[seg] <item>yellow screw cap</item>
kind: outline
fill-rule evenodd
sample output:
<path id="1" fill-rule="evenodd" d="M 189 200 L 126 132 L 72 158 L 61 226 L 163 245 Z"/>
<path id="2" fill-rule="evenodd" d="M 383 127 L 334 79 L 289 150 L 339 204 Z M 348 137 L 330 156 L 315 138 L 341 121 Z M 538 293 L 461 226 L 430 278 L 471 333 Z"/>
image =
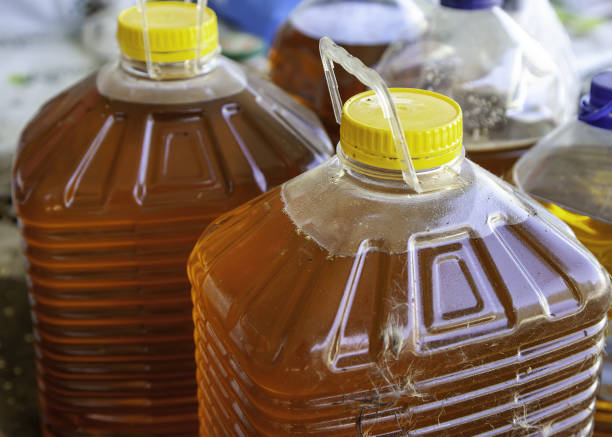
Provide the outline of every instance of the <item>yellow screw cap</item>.
<path id="1" fill-rule="evenodd" d="M 455 101 L 441 94 L 424 90 L 399 88 L 390 89 L 406 138 L 415 170 L 423 170 L 435 168 L 447 163 L 459 156 L 462 150 L 463 129 L 461 108 Z M 401 170 L 400 160 L 396 149 L 389 122 L 384 115 L 373 90 L 356 95 L 344 104 L 340 130 L 340 141 L 344 153 L 355 160 L 373 167 L 391 170 Z"/>
<path id="2" fill-rule="evenodd" d="M 152 2 L 146 4 L 146 12 L 152 61 L 163 63 L 181 62 L 196 59 L 197 39 L 197 8 L 195 4 L 176 1 Z M 141 61 L 146 60 L 143 38 L 143 20 L 138 8 L 134 7 L 123 11 L 118 18 L 118 26 L 117 37 L 121 51 L 127 57 Z M 200 47 L 200 56 L 203 57 L 215 51 L 218 46 L 218 32 L 217 17 L 211 9 L 207 8 L 203 13 Z"/>

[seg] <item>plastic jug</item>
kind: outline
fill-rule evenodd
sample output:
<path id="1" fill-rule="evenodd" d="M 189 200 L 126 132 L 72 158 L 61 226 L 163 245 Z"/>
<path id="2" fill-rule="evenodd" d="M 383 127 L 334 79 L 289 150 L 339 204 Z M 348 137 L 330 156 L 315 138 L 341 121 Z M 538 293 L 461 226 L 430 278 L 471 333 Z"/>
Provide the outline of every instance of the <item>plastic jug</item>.
<path id="1" fill-rule="evenodd" d="M 205 232 L 192 253 L 188 268 L 193 297 L 200 408 L 200 436 L 367 436 L 590 435 L 611 289 L 608 274 L 560 221 L 507 184 L 463 157 L 461 108 L 451 99 L 433 92 L 411 89 L 387 89 L 380 76 L 325 37 L 320 46 L 338 120 L 341 124 L 341 140 L 336 157 L 218 219 Z M 342 105 L 333 73 L 333 60 L 374 90 L 357 95 Z"/>
<path id="2" fill-rule="evenodd" d="M 566 86 L 571 88 L 572 95 L 579 93 L 580 79 L 578 72 L 577 64 L 569 35 L 567 31 L 549 0 L 505 0 L 504 8 L 521 26 L 553 56 L 560 69 L 562 79 L 566 79 Z"/>
<path id="3" fill-rule="evenodd" d="M 505 12 L 499 6 L 502 0 L 441 0 L 441 4 L 432 12 L 428 31 L 418 43 L 408 42 L 390 47 L 377 68 L 383 77 L 392 86 L 406 86 L 437 91 L 452 97 L 461 105 L 464 113 L 465 141 L 468 157 L 497 175 L 505 174 L 528 148 L 574 113 L 578 96 L 574 78 L 567 78 L 552 56 Z"/>
<path id="4" fill-rule="evenodd" d="M 595 254 L 607 270 L 612 273 L 612 71 L 594 76 L 591 86 L 591 93 L 582 100 L 582 110 L 578 118 L 555 131 L 545 138 L 516 164 L 512 176 L 516 185 L 540 201 L 554 214 L 565 221 L 573 230 L 580 241 Z M 597 406 L 597 427 L 612 434 L 612 358 L 609 354 L 604 361 L 600 394 Z M 612 337 L 607 345 L 608 355 L 612 350 Z"/>
<path id="5" fill-rule="evenodd" d="M 40 404 L 45 435 L 62 436 L 105 435 L 138 436 L 158 435 L 193 436 L 198 426 L 191 309 L 185 263 L 195 242 L 205 226 L 221 214 L 320 163 L 331 154 L 331 145 L 314 114 L 301 107 L 277 87 L 253 76 L 218 53 L 216 16 L 202 5 L 179 2 L 142 3 L 140 7 L 122 11 L 118 21 L 118 39 L 123 54 L 119 62 L 108 66 L 49 101 L 26 127 L 18 149 L 14 171 L 14 198 L 24 240 L 35 332 Z"/>
<path id="6" fill-rule="evenodd" d="M 338 127 L 334 118 L 318 50 L 318 40 L 327 35 L 358 56 L 367 64 L 371 66 L 378 62 L 389 44 L 401 38 L 408 40 L 418 39 L 426 27 L 426 21 L 421 6 L 426 7 L 424 0 L 304 0 L 292 13 L 278 31 L 270 50 L 271 78 L 274 83 L 287 91 L 318 114 L 333 141 L 337 141 L 339 137 Z M 343 98 L 349 97 L 363 90 L 363 86 L 349 74 L 342 72 L 337 75 Z"/>

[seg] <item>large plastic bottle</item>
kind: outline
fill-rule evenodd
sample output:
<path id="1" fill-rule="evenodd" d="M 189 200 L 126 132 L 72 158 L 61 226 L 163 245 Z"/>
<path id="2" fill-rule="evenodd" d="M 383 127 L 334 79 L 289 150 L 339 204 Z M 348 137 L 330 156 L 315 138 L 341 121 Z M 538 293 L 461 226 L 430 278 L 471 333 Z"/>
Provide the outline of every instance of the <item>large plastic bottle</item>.
<path id="1" fill-rule="evenodd" d="M 142 4 L 143 14 L 135 7 L 119 15 L 118 38 L 123 55 L 118 63 L 112 64 L 48 102 L 24 130 L 14 169 L 14 198 L 24 239 L 35 331 L 40 405 L 45 436 L 194 436 L 198 427 L 191 305 L 185 265 L 191 248 L 206 225 L 223 213 L 318 164 L 330 155 L 330 143 L 313 113 L 299 106 L 278 88 L 255 77 L 219 54 L 216 17 L 212 11 L 184 2 L 157 2 Z"/>
<path id="2" fill-rule="evenodd" d="M 583 244 L 593 252 L 608 271 L 612 273 L 612 72 L 606 72 L 592 78 L 591 93 L 582 100 L 582 110 L 578 119 L 567 124 L 546 137 L 517 163 L 513 170 L 512 177 L 517 186 L 542 202 L 549 210 L 568 224 Z M 597 415 L 597 428 L 612 435 L 612 356 L 612 336 L 607 343 L 608 354 L 604 363 Z"/>
<path id="3" fill-rule="evenodd" d="M 339 136 L 338 127 L 331 109 L 331 104 L 319 55 L 318 42 L 321 37 L 329 36 L 371 66 L 379 61 L 389 44 L 401 38 L 412 41 L 419 38 L 426 28 L 426 22 L 423 10 L 424 0 L 304 0 L 292 13 L 278 31 L 270 51 L 271 75 L 273 82 L 287 91 L 318 114 L 332 139 L 337 142 Z M 339 71 L 338 79 L 342 96 L 347 98 L 363 90 L 363 86 L 350 75 Z"/>
<path id="4" fill-rule="evenodd" d="M 434 92 L 410 89 L 387 89 L 379 76 L 325 38 L 321 42 L 327 75 L 334 84 L 332 59 L 375 90 L 354 96 L 343 107 L 336 87 L 333 97 L 335 112 L 342 124 L 338 156 L 220 218 L 206 230 L 190 257 L 189 270 L 194 306 L 200 406 L 200 436 L 234 435 L 257 436 L 401 436 L 588 435 L 592 432 L 593 416 L 611 288 L 607 273 L 559 220 L 509 186 L 463 156 L 461 108 L 452 100 Z"/>
<path id="5" fill-rule="evenodd" d="M 499 6 L 502 0 L 441 0 L 441 4 L 432 12 L 428 31 L 416 44 L 408 40 L 402 45 L 393 45 L 385 55 L 377 68 L 391 86 L 406 86 L 437 91 L 454 98 L 464 110 L 465 144 L 469 158 L 496 174 L 503 175 L 528 148 L 574 113 L 578 96 L 574 75 L 567 77 L 551 55 L 507 14 Z"/>

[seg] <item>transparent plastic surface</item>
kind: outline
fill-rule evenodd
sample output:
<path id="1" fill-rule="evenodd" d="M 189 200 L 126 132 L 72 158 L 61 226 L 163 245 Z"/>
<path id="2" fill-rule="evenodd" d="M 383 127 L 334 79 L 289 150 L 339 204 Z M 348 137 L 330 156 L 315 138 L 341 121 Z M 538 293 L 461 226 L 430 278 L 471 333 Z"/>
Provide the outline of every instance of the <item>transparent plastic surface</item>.
<path id="1" fill-rule="evenodd" d="M 567 87 L 567 79 L 550 54 L 499 7 L 475 10 L 465 10 L 439 6 L 432 13 L 429 29 L 421 40 L 401 42 L 390 47 L 377 68 L 390 86 L 410 87 L 434 90 L 453 98 L 461 105 L 464 114 L 465 142 L 469 157 L 498 175 L 507 171 L 526 148 L 532 145 L 575 111 L 577 95 Z"/>
<path id="2" fill-rule="evenodd" d="M 430 230 L 456 229 L 466 226 L 481 237 L 492 233 L 492 223 L 501 220 L 511 225 L 523 222 L 534 214 L 508 187 L 500 185 L 478 167 L 471 163 L 463 164 L 461 159 L 442 171 L 420 174 L 423 191 L 420 195 L 407 195 L 401 182 L 386 182 L 378 196 L 372 196 L 364 182 L 368 178 L 355 176 L 345 178 L 343 166 L 340 161 L 336 160 L 284 185 L 282 195 L 287 214 L 298 227 L 331 254 L 354 257 L 363 241 L 376 240 L 386 241 L 386 251 L 396 254 L 408 251 L 411 236 Z M 359 226 L 353 226 L 352 218 L 360 215 Z M 463 205 L 480 205 L 476 208 L 467 208 Z M 327 185 L 320 181 L 335 181 Z M 318 212 L 313 215 L 313 207 Z"/>
<path id="3" fill-rule="evenodd" d="M 573 121 L 544 139 L 518 162 L 513 171 L 513 179 L 519 187 L 539 200 L 554 214 L 565 221 L 573 230 L 582 243 L 595 255 L 608 271 L 612 273 L 612 134 L 610 130 L 595 127 L 581 121 Z M 604 360 L 602 379 L 597 406 L 597 430 L 612 434 L 612 359 L 609 355 Z M 608 338 L 608 355 L 612 348 L 612 340 Z"/>
<path id="4" fill-rule="evenodd" d="M 518 162 L 513 171 L 513 178 L 518 187 L 535 197 L 549 203 L 554 203 L 566 209 L 589 216 L 599 221 L 612 224 L 612 131 L 592 126 L 575 119 L 545 138 L 522 159 Z"/>
<path id="5" fill-rule="evenodd" d="M 337 141 L 339 137 L 338 127 L 335 121 L 320 59 L 318 46 L 320 37 L 328 36 L 355 55 L 366 64 L 371 66 L 377 63 L 390 43 L 401 38 L 413 40 L 419 37 L 427 27 L 424 12 L 421 7 L 429 8 L 424 1 L 404 0 L 305 0 L 294 10 L 287 21 L 279 30 L 270 51 L 271 71 L 271 80 L 318 114 L 333 141 Z M 363 85 L 347 74 L 338 71 L 338 79 L 342 98 L 346 99 L 364 90 Z"/>
<path id="6" fill-rule="evenodd" d="M 192 286 L 200 411 L 200 436 L 234 435 L 265 436 L 357 436 L 591 435 L 611 287 L 608 274 L 558 219 L 483 169 L 461 156 L 447 165 L 416 174 L 419 190 L 407 183 L 406 172 L 367 168 L 350 160 L 340 147 L 335 158 L 223 216 L 209 226 L 192 252 L 187 269 Z M 332 59 L 374 89 L 383 109 L 392 102 L 380 88 L 376 76 L 323 38 L 321 51 L 336 111 L 339 98 L 331 70 Z M 393 129 L 400 123 L 395 110 L 384 109 Z M 393 132 L 399 152 L 406 145 Z"/>
<path id="7" fill-rule="evenodd" d="M 564 87 L 574 96 L 580 92 L 580 79 L 576 59 L 569 35 L 567 31 L 549 0 L 512 0 L 504 2 L 504 7 L 513 18 L 537 41 L 552 55 L 559 67 L 561 79 L 565 81 Z"/>
<path id="8" fill-rule="evenodd" d="M 315 116 L 271 84 L 251 76 L 229 60 L 218 56 L 204 64 L 199 75 L 186 80 L 154 81 L 147 78 L 145 65 L 125 59 L 72 87 L 45 105 L 24 131 L 14 169 L 14 198 L 24 239 L 34 323 L 41 410 L 45 435 L 63 436 L 108 435 L 134 436 L 165 435 L 193 437 L 197 431 L 197 411 L 192 318 L 185 264 L 191 248 L 206 226 L 221 214 L 320 163 L 330 155 L 331 144 Z M 161 64 L 159 74 L 174 74 L 178 66 Z"/>

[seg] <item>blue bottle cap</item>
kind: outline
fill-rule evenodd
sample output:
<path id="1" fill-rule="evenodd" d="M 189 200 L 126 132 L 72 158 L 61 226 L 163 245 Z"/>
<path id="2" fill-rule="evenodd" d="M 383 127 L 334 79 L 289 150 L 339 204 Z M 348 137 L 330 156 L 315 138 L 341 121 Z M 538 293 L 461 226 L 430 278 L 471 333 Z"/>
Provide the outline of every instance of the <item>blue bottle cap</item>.
<path id="1" fill-rule="evenodd" d="M 594 126 L 610 130 L 612 130 L 612 70 L 598 74 L 592 79 L 591 86 L 591 91 L 589 95 L 584 96 L 581 102 L 581 112 L 579 116 L 580 120 Z"/>
<path id="2" fill-rule="evenodd" d="M 447 7 L 458 9 L 472 10 L 479 9 L 488 9 L 497 6 L 501 6 L 504 0 L 441 0 L 441 5 Z"/>

